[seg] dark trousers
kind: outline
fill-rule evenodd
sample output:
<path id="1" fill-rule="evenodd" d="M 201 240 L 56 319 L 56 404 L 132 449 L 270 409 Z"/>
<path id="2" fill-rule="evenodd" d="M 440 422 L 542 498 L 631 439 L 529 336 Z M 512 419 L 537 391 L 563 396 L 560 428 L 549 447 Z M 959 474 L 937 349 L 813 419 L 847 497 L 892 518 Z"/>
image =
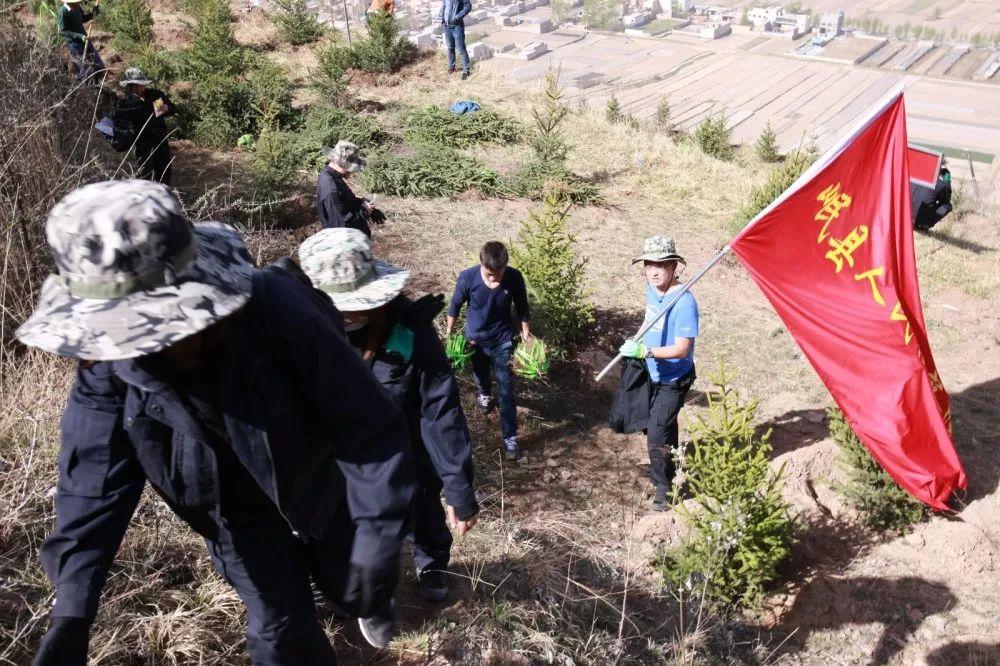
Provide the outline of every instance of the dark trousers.
<path id="1" fill-rule="evenodd" d="M 315 560 L 308 548 L 293 536 L 288 525 L 276 512 L 233 523 L 222 518 L 217 531 L 206 543 L 215 567 L 236 591 L 247 608 L 247 648 L 254 665 L 281 666 L 337 664 L 336 656 L 318 620 L 310 582 L 310 565 Z M 346 563 L 328 562 L 324 568 L 339 569 L 339 575 L 346 576 Z"/>
<path id="2" fill-rule="evenodd" d="M 450 26 L 446 25 L 443 28 L 443 34 L 447 50 L 448 64 L 449 69 L 455 69 L 456 63 L 456 47 L 462 59 L 463 72 L 470 72 L 470 61 L 465 42 L 465 31 L 464 24 Z"/>
<path id="3" fill-rule="evenodd" d="M 67 42 L 67 47 L 75 62 L 77 62 L 78 70 L 77 81 L 82 80 L 94 73 L 106 70 L 107 68 L 98 52 L 89 40 L 85 43 L 77 42 Z"/>
<path id="4" fill-rule="evenodd" d="M 502 438 L 507 439 L 517 436 L 516 404 L 511 363 L 513 343 L 508 341 L 497 345 L 486 345 L 476 342 L 472 359 L 473 375 L 480 395 L 492 396 L 491 368 L 496 377 Z"/>
<path id="5" fill-rule="evenodd" d="M 673 452 L 678 447 L 679 433 L 677 418 L 694 378 L 693 370 L 689 375 L 674 382 L 654 383 L 650 384 L 650 416 L 647 425 L 647 446 L 650 463 L 650 475 L 657 497 L 665 497 L 670 490 L 676 470 Z"/>
<path id="6" fill-rule="evenodd" d="M 441 502 L 442 483 L 435 478 L 431 480 L 422 479 L 414 495 L 413 506 L 411 539 L 413 543 L 413 561 L 418 574 L 425 570 L 446 570 L 450 560 L 450 551 L 453 541 L 452 535 L 447 525 L 445 512 Z"/>
<path id="7" fill-rule="evenodd" d="M 153 141 L 149 143 L 137 143 L 135 147 L 135 159 L 139 177 L 170 186 L 172 175 L 172 156 L 167 139 L 165 137 L 161 140 Z"/>

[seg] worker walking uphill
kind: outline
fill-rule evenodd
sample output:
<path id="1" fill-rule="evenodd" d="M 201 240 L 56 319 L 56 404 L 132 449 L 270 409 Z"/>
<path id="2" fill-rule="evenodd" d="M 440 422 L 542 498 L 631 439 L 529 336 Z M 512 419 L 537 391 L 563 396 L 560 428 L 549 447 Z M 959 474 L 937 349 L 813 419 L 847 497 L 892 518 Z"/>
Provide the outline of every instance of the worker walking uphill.
<path id="1" fill-rule="evenodd" d="M 530 337 L 530 312 L 524 278 L 518 270 L 508 266 L 509 256 L 506 246 L 496 241 L 489 241 L 480 250 L 480 264 L 460 272 L 447 314 L 446 335 L 451 335 L 457 317 L 463 305 L 468 302 L 465 337 L 473 347 L 473 373 L 478 390 L 477 409 L 485 414 L 492 410 L 491 369 L 495 375 L 498 389 L 501 432 L 507 459 L 517 461 L 523 457 L 517 437 L 516 400 L 511 362 L 518 335 L 512 324 L 512 306 L 516 308 L 520 325 L 520 338 L 526 342 Z"/>
<path id="2" fill-rule="evenodd" d="M 104 583 L 147 480 L 177 515 L 203 536 L 216 569 L 241 597 L 247 610 L 247 647 L 253 664 L 300 666 L 336 664 L 336 657 L 317 618 L 309 572 L 323 590 L 335 589 L 338 603 L 362 617 L 389 603 L 398 575 L 398 557 L 412 501 L 413 477 L 404 418 L 345 340 L 338 312 L 301 276 L 276 267 L 256 271 L 236 230 L 218 223 L 189 223 L 178 201 L 164 185 L 139 180 L 94 183 L 72 192 L 53 208 L 46 231 L 59 273 L 45 281 L 37 309 L 16 334 L 23 343 L 81 361 L 63 418 L 55 528 L 41 547 L 41 562 L 55 586 L 55 604 L 35 664 L 85 665 L 88 637 Z M 343 541 L 353 539 L 349 558 L 338 558 Z"/>
<path id="3" fill-rule="evenodd" d="M 645 359 L 650 381 L 649 403 L 649 418 L 646 429 L 651 481 L 654 487 L 653 510 L 662 511 L 668 508 L 668 496 L 675 473 L 674 453 L 679 442 L 678 415 L 695 377 L 694 355 L 695 339 L 698 333 L 698 307 L 693 295 L 686 291 L 664 317 L 660 317 L 640 341 L 627 340 L 618 351 L 625 358 Z M 682 287 L 677 275 L 678 265 L 687 263 L 676 251 L 674 241 L 664 236 L 653 236 L 644 241 L 643 254 L 633 260 L 633 264 L 642 262 L 644 281 L 646 285 L 646 311 L 643 328 L 654 318 Z"/>
<path id="4" fill-rule="evenodd" d="M 452 542 L 449 523 L 462 535 L 476 524 L 479 508 L 475 497 L 471 441 L 451 366 L 431 320 L 444 308 L 443 296 L 427 296 L 414 302 L 401 294 L 410 274 L 372 256 L 368 238 L 357 229 L 324 229 L 306 240 L 299 249 L 300 264 L 316 288 L 326 293 L 344 316 L 346 335 L 405 416 L 408 423 L 417 480 L 413 506 L 413 556 L 423 599 L 437 604 L 450 594 L 446 576 Z M 361 622 L 364 637 L 375 647 L 385 646 L 393 634 L 394 622 L 390 606 Z M 447 509 L 442 508 L 440 496 L 443 488 Z"/>
<path id="5" fill-rule="evenodd" d="M 56 15 L 58 34 L 63 38 L 70 53 L 78 65 L 78 71 L 77 80 L 82 80 L 98 72 L 106 70 L 104 62 L 87 34 L 85 23 L 90 21 L 99 14 L 100 10 L 99 4 L 95 3 L 91 12 L 85 12 L 82 7 L 82 0 L 64 0 L 63 4 L 58 8 Z"/>
<path id="6" fill-rule="evenodd" d="M 125 77 L 120 83 L 127 93 L 114 114 L 116 132 L 130 132 L 134 137 L 132 145 L 139 177 L 169 185 L 171 181 L 173 160 L 168 141 L 169 133 L 164 119 L 175 115 L 175 107 L 165 93 L 151 86 L 152 82 L 139 67 L 129 67 L 125 73 Z"/>
<path id="7" fill-rule="evenodd" d="M 385 223 L 385 215 L 370 202 L 356 196 L 347 183 L 348 178 L 366 168 L 366 161 L 355 144 L 343 140 L 338 142 L 334 148 L 323 148 L 323 154 L 329 160 L 327 165 L 320 173 L 317 184 L 317 210 L 322 228 L 335 228 L 344 227 L 356 229 L 371 237 L 369 222 L 378 225 Z"/>

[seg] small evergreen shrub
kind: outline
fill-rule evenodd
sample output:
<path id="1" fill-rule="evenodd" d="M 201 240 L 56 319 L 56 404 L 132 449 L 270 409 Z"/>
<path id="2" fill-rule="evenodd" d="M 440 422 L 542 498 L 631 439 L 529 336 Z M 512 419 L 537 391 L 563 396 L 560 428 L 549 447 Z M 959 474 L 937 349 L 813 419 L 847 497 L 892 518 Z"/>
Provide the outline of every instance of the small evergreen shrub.
<path id="1" fill-rule="evenodd" d="M 845 482 L 836 484 L 834 488 L 852 508 L 858 511 L 862 523 L 879 531 L 907 532 L 913 525 L 926 519 L 929 514 L 928 508 L 900 487 L 884 469 L 878 464 L 847 422 L 841 411 L 834 406 L 827 410 L 830 435 L 838 445 L 840 452 L 839 462 L 846 475 Z"/>
<path id="2" fill-rule="evenodd" d="M 315 14 L 309 10 L 305 0 L 274 0 L 277 10 L 273 18 L 275 24 L 282 38 L 291 45 L 300 45 L 310 43 L 319 39 L 325 32 L 324 26 L 319 22 Z"/>
<path id="3" fill-rule="evenodd" d="M 385 12 L 369 13 L 368 32 L 366 37 L 355 42 L 351 50 L 353 67 L 372 73 L 384 73 L 395 72 L 412 59 L 415 50 L 404 36 L 400 35 L 398 24 L 394 16 Z"/>
<path id="4" fill-rule="evenodd" d="M 758 603 L 769 585 L 777 577 L 777 567 L 789 554 L 794 539 L 795 523 L 788 504 L 781 496 L 781 472 L 770 469 L 770 431 L 759 435 L 754 425 L 758 407 L 758 401 L 744 402 L 731 384 L 724 365 L 712 379 L 713 389 L 707 393 L 708 409 L 689 429 L 691 440 L 690 453 L 684 457 L 681 473 L 694 501 L 692 508 L 681 505 L 677 508 L 688 528 L 680 544 L 663 552 L 655 564 L 667 580 L 677 586 L 690 585 L 693 581 L 709 603 L 717 607 L 753 606 Z"/>
<path id="5" fill-rule="evenodd" d="M 767 122 L 762 132 L 755 145 L 755 152 L 760 160 L 767 163 L 772 163 L 780 160 L 780 155 L 778 151 L 777 144 L 776 135 L 770 123 L 771 122 Z"/>
<path id="6" fill-rule="evenodd" d="M 725 117 L 721 115 L 707 117 L 695 130 L 693 138 L 702 151 L 708 155 L 721 160 L 728 161 L 734 156 L 731 141 L 731 129 L 727 126 Z"/>
<path id="7" fill-rule="evenodd" d="M 655 115 L 656 126 L 669 130 L 670 122 L 670 108 L 668 99 L 665 97 L 658 103 Z"/>
<path id="8" fill-rule="evenodd" d="M 802 173 L 806 171 L 816 158 L 815 153 L 809 150 L 800 149 L 789 154 L 782 165 L 773 170 L 764 184 L 751 192 L 750 198 L 740 211 L 732 226 L 734 232 L 741 230 L 751 220 L 761 212 L 794 183 Z"/>
<path id="9" fill-rule="evenodd" d="M 519 234 L 519 241 L 510 248 L 511 262 L 523 273 L 533 308 L 533 319 L 543 337 L 553 346 L 564 352 L 571 345 L 585 335 L 594 320 L 592 306 L 587 297 L 586 275 L 587 259 L 578 257 L 575 251 L 576 238 L 568 230 L 569 212 L 572 204 L 558 187 L 552 187 L 546 192 L 541 210 L 533 210 L 522 224 Z"/>
<path id="10" fill-rule="evenodd" d="M 180 78 L 184 65 L 184 54 L 179 51 L 166 50 L 151 43 L 138 46 L 129 56 L 128 62 L 129 66 L 138 66 L 153 80 L 155 87 L 166 90 Z"/>
<path id="11" fill-rule="evenodd" d="M 361 173 L 361 181 L 372 192 L 398 196 L 443 197 L 458 195 L 468 190 L 477 189 L 484 194 L 493 195 L 502 191 L 505 185 L 499 175 L 472 157 L 448 147 L 425 145 L 418 148 L 415 155 L 395 155 L 385 152 L 372 155 L 369 159 L 368 168 Z"/>
<path id="12" fill-rule="evenodd" d="M 257 139 L 251 166 L 251 172 L 256 198 L 263 201 L 275 201 L 287 196 L 302 178 L 299 158 L 294 151 L 289 150 L 286 142 L 288 133 L 265 128 Z"/>
<path id="13" fill-rule="evenodd" d="M 366 151 L 376 148 L 387 142 L 390 137 L 374 119 L 357 115 L 343 110 L 318 107 L 308 110 L 301 127 L 297 130 L 270 130 L 270 139 L 276 146 L 280 146 L 286 155 L 288 163 L 294 164 L 295 168 L 314 172 L 319 170 L 328 162 L 320 150 L 325 146 L 334 146 L 340 139 L 350 141 Z"/>
<path id="14" fill-rule="evenodd" d="M 547 191 L 556 186 L 570 202 L 580 205 L 596 203 L 601 200 L 599 188 L 585 181 L 560 164 L 533 161 L 507 175 L 505 179 L 507 192 L 516 196 L 536 200 L 543 200 Z"/>
<path id="15" fill-rule="evenodd" d="M 570 148 L 563 132 L 560 127 L 570 110 L 562 102 L 563 93 L 559 81 L 559 73 L 550 67 L 547 72 L 541 107 L 533 106 L 532 113 L 535 123 L 535 130 L 531 139 L 531 144 L 538 162 L 548 166 L 563 168 Z"/>
<path id="16" fill-rule="evenodd" d="M 113 34 L 112 42 L 116 50 L 127 54 L 131 54 L 140 48 L 151 44 L 153 36 L 153 19 L 149 8 L 145 0 L 112 0 L 103 6 L 99 18 L 100 25 Z"/>
<path id="17" fill-rule="evenodd" d="M 469 114 L 458 115 L 434 106 L 408 112 L 404 117 L 404 133 L 407 140 L 412 143 L 431 143 L 456 148 L 463 148 L 483 143 L 511 144 L 520 141 L 524 131 L 522 125 L 514 119 L 492 110 L 488 109 Z"/>
<path id="18" fill-rule="evenodd" d="M 350 76 L 346 72 L 353 64 L 353 56 L 352 51 L 331 42 L 316 48 L 315 53 L 318 65 L 311 75 L 313 89 L 317 92 L 323 102 L 335 106 L 345 106 L 349 103 L 351 98 L 349 91 Z"/>
<path id="19" fill-rule="evenodd" d="M 263 56 L 253 59 L 251 68 L 245 79 L 245 83 L 249 100 L 250 112 L 246 120 L 245 127 L 247 132 L 256 135 L 266 126 L 286 127 L 293 126 L 299 118 L 292 106 L 292 84 L 284 69 L 276 63 Z"/>
<path id="20" fill-rule="evenodd" d="M 613 95 L 607 102 L 605 113 L 606 119 L 609 123 L 617 124 L 625 121 L 625 116 L 619 101 L 616 96 Z"/>

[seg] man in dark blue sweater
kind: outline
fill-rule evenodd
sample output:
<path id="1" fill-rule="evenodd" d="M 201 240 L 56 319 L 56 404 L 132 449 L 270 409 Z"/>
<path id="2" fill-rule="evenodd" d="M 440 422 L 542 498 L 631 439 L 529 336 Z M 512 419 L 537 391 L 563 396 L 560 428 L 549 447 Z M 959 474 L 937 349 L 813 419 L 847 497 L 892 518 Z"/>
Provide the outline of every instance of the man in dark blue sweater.
<path id="1" fill-rule="evenodd" d="M 522 340 L 526 341 L 530 338 L 529 308 L 524 278 L 518 270 L 508 267 L 509 256 L 506 247 L 501 242 L 489 241 L 480 251 L 480 265 L 466 269 L 459 276 L 447 315 L 447 335 L 451 334 L 458 314 L 465 303 L 469 304 L 465 329 L 465 337 L 474 346 L 473 371 L 478 390 L 477 408 L 486 414 L 492 408 L 490 366 L 497 378 L 501 429 L 506 455 L 509 460 L 519 460 L 522 456 L 517 439 L 516 402 L 511 361 L 517 333 L 512 323 L 512 305 L 516 307 Z"/>

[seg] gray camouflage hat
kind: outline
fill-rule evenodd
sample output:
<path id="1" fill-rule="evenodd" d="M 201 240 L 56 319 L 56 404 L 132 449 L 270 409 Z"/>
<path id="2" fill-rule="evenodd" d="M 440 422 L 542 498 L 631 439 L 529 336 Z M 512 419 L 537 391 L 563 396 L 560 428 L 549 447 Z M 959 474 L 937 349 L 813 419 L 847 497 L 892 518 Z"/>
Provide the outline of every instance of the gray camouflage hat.
<path id="1" fill-rule="evenodd" d="M 664 261 L 675 260 L 686 265 L 685 259 L 676 252 L 675 243 L 671 238 L 665 236 L 657 235 L 645 239 L 643 246 L 643 253 L 632 261 L 633 264 L 643 261 L 649 261 L 660 262 Z"/>
<path id="2" fill-rule="evenodd" d="M 316 288 L 327 293 L 337 308 L 344 312 L 354 312 L 374 309 L 388 303 L 400 293 L 410 277 L 410 273 L 372 256 L 369 239 L 362 231 L 350 228 L 326 228 L 306 239 L 300 246 L 298 251 L 300 264 Z"/>
<path id="3" fill-rule="evenodd" d="M 324 147 L 322 153 L 327 160 L 336 164 L 347 171 L 354 172 L 360 171 L 366 167 L 366 159 L 361 156 L 360 149 L 354 144 L 345 140 L 341 140 L 332 148 Z"/>
<path id="4" fill-rule="evenodd" d="M 126 86 L 130 84 L 135 84 L 145 86 L 151 85 L 152 81 L 140 67 L 128 67 L 125 72 L 124 77 L 119 83 L 120 86 Z"/>
<path id="5" fill-rule="evenodd" d="M 25 344 L 64 356 L 90 360 L 121 360 L 156 353 L 236 312 L 250 299 L 253 264 L 240 235 L 229 226 L 211 221 L 192 226 L 185 218 L 180 203 L 165 185 L 143 180 L 101 182 L 84 186 L 67 195 L 51 210 L 45 232 L 59 273 L 45 280 L 36 310 L 15 334 Z"/>

